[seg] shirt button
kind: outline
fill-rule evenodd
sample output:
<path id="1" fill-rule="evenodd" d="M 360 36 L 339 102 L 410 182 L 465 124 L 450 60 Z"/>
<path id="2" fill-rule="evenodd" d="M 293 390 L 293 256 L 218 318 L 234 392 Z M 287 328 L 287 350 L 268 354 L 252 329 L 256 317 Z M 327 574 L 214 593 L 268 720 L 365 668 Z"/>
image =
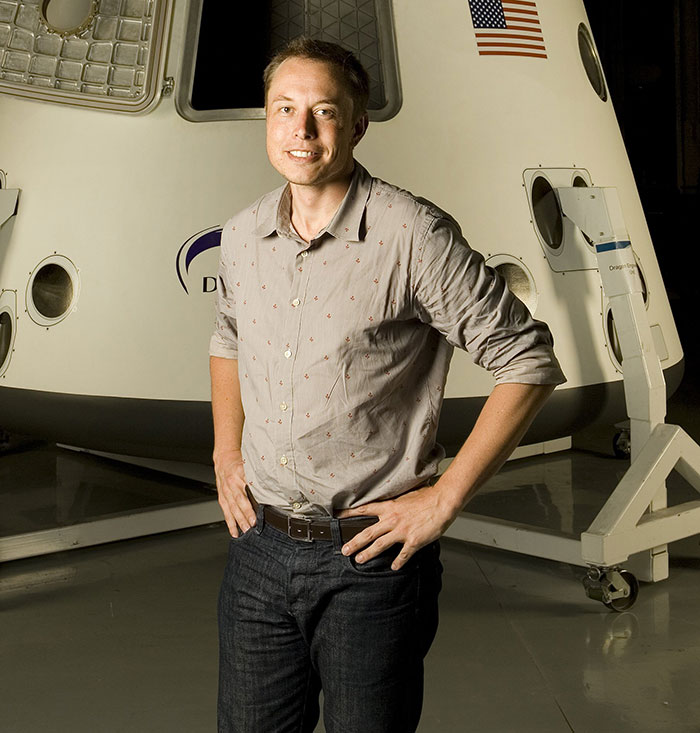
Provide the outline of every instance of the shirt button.
<path id="1" fill-rule="evenodd" d="M 290 358 L 292 354 L 291 350 L 287 349 L 284 353 L 285 358 Z"/>
<path id="2" fill-rule="evenodd" d="M 301 301 L 300 300 L 299 298 L 295 298 L 291 303 L 292 306 L 295 307 L 299 306 Z"/>
<path id="3" fill-rule="evenodd" d="M 283 454 L 280 458 L 280 464 L 283 466 L 287 465 L 288 461 L 288 458 L 284 455 Z"/>
<path id="4" fill-rule="evenodd" d="M 280 410 L 285 411 L 288 409 L 288 406 L 286 402 L 282 402 L 281 404 L 280 402 Z"/>
<path id="5" fill-rule="evenodd" d="M 300 502 L 294 502 L 292 505 L 293 509 L 299 511 L 297 510 L 301 509 L 302 505 Z"/>
<path id="6" fill-rule="evenodd" d="M 301 254 L 302 257 L 307 257 L 308 255 L 308 251 L 304 250 L 306 251 L 302 251 Z"/>

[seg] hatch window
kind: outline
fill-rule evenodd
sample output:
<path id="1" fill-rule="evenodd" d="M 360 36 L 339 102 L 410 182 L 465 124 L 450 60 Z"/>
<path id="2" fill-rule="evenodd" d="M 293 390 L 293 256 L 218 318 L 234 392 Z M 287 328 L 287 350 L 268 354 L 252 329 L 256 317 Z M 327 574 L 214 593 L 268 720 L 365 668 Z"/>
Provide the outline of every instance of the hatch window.
<path id="1" fill-rule="evenodd" d="M 369 117 L 374 120 L 385 120 L 394 116 L 401 105 L 391 5 L 390 0 L 266 0 L 246 4 L 218 2 L 214 0 L 193 0 L 191 4 L 179 85 L 176 100 L 179 113 L 190 121 L 264 118 L 263 71 L 271 57 L 295 37 L 304 36 L 336 43 L 354 52 L 370 75 Z"/>

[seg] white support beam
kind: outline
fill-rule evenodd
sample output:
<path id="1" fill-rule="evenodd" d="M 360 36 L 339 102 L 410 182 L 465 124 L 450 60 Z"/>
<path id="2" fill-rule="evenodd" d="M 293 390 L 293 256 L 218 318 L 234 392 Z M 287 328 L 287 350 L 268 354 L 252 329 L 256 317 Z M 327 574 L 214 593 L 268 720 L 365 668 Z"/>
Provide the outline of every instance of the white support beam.
<path id="1" fill-rule="evenodd" d="M 583 565 L 580 540 L 570 535 L 497 518 L 462 512 L 447 530 L 445 536 L 486 546 L 577 565 Z"/>
<path id="2" fill-rule="evenodd" d="M 616 531 L 624 531 L 632 529 L 638 522 L 661 486 L 680 458 L 680 445 L 678 439 L 681 430 L 678 426 L 661 424 L 657 426 L 605 504 L 587 531 L 591 534 L 606 535 Z"/>
<path id="3" fill-rule="evenodd" d="M 641 519 L 638 526 L 628 530 L 619 531 L 605 535 L 596 535 L 589 532 L 582 535 L 582 553 L 585 564 L 609 567 L 624 563 L 631 555 L 696 534 L 700 531 L 700 500 L 671 507 L 647 514 Z"/>
<path id="4" fill-rule="evenodd" d="M 222 521 L 223 516 L 216 498 L 165 505 L 161 508 L 149 508 L 133 512 L 116 515 L 68 526 L 4 537 L 0 537 L 0 562 L 13 560 L 137 537 L 155 534 Z"/>

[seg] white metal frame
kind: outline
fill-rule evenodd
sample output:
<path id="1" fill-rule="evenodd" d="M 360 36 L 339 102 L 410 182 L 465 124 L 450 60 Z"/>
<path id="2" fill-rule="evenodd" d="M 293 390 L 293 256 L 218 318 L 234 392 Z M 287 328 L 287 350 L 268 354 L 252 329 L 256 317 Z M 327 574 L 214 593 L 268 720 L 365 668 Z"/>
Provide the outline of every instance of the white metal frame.
<path id="1" fill-rule="evenodd" d="M 83 522 L 74 525 L 8 536 L 0 538 L 0 562 L 8 561 L 127 539 L 220 522 L 223 517 L 217 500 L 213 498 L 171 504 L 157 509 L 149 508 Z"/>
<path id="2" fill-rule="evenodd" d="M 95 517 L 72 525 L 60 526 L 0 537 L 0 562 L 13 560 L 106 543 L 221 522 L 224 518 L 214 489 L 210 495 L 199 494 L 190 499 Z M 173 477 L 186 478 L 199 483 L 214 483 L 214 467 L 188 463 L 128 456 L 97 451 L 90 451 L 58 443 L 57 447 L 73 452 L 95 455 L 112 461 L 116 464 L 125 463 L 150 469 Z"/>
<path id="3" fill-rule="evenodd" d="M 463 512 L 445 534 L 454 538 L 578 565 L 607 569 L 625 562 L 640 579 L 654 582 L 668 578 L 668 558 L 667 543 L 700 533 L 700 500 L 667 507 L 666 479 L 674 468 L 700 493 L 700 447 L 678 426 L 665 424 L 666 404 L 665 383 L 642 295 L 643 287 L 615 188 L 554 188 L 561 212 L 593 241 L 603 290 L 611 305 L 623 356 L 623 379 L 627 409 L 631 428 L 631 465 L 590 526 L 579 538 L 542 528 Z"/>

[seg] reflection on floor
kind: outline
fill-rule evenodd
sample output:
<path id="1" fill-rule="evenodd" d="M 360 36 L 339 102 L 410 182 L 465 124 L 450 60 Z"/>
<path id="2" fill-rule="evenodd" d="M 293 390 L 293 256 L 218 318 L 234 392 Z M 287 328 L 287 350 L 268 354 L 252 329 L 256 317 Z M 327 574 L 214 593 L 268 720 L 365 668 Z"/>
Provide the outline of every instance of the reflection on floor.
<path id="1" fill-rule="evenodd" d="M 213 470 L 209 484 L 206 480 L 191 480 L 81 452 L 35 442 L 24 441 L 21 445 L 8 446 L 0 458 L 0 538 L 15 534 L 68 526 L 91 519 L 148 508 L 153 509 L 174 503 L 212 498 L 215 494 Z"/>
<path id="2" fill-rule="evenodd" d="M 426 698 L 421 729 L 424 733 L 567 732 L 700 731 L 700 704 L 697 693 L 700 659 L 700 544 L 698 535 L 671 546 L 671 579 L 643 587 L 632 611 L 617 615 L 585 597 L 580 581 L 583 569 L 447 540 L 443 540 L 444 583 L 439 634 L 426 662 Z M 215 730 L 216 658 L 216 599 L 227 546 L 226 529 L 221 524 L 7 563 L 0 568 L 0 730 L 8 733 L 63 732 L 200 732 Z M 207 491 L 205 484 L 169 479 L 146 469 L 112 465 L 105 461 L 39 445 L 0 456 L 0 535 L 51 525 L 147 502 L 164 503 Z M 574 533 L 586 528 L 627 464 L 610 456 L 611 429 L 598 429 L 576 437 L 573 451 L 510 463 L 473 503 L 470 509 Z M 681 399 L 668 417 L 699 437 L 697 410 Z M 668 483 L 671 501 L 685 500 L 693 492 L 676 476 Z"/>

